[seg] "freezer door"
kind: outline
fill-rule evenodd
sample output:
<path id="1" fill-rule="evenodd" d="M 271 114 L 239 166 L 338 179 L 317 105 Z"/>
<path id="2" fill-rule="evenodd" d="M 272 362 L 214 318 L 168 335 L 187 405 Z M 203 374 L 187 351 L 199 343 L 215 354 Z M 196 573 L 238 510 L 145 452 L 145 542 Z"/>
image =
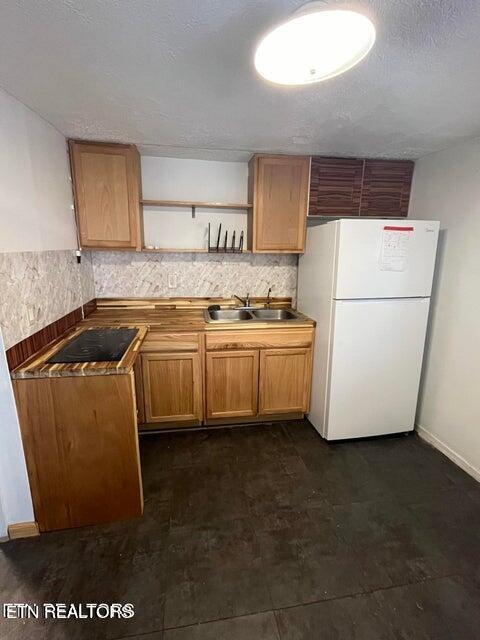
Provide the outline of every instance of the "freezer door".
<path id="1" fill-rule="evenodd" d="M 434 269 L 439 227 L 438 221 L 399 220 L 380 220 L 341 220 L 336 222 L 338 227 L 337 274 L 333 298 L 339 299 L 384 298 L 430 296 Z"/>
<path id="2" fill-rule="evenodd" d="M 429 308 L 429 298 L 412 299 L 366 300 L 335 301 L 334 306 L 334 326 L 332 339 L 328 394 L 324 436 L 329 440 L 362 437 L 409 431 L 414 428 L 414 424 Z"/>

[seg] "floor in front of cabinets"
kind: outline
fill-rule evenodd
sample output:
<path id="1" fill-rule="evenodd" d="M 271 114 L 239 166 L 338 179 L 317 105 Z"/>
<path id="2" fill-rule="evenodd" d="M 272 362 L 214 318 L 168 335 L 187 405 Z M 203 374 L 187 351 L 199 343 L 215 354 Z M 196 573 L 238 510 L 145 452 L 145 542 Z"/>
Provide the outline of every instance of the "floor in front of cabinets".
<path id="1" fill-rule="evenodd" d="M 429 640 L 478 639 L 480 626 L 480 485 L 414 435 L 327 445 L 306 421 L 196 432 L 144 436 L 141 441 L 146 516 L 140 520 L 43 535 L 39 538 L 14 541 L 0 546 L 0 602 L 134 603 L 136 616 L 130 620 L 66 621 L 5 620 L 0 616 L 0 637 L 11 639 L 51 639 L 210 640 L 350 640 Z"/>

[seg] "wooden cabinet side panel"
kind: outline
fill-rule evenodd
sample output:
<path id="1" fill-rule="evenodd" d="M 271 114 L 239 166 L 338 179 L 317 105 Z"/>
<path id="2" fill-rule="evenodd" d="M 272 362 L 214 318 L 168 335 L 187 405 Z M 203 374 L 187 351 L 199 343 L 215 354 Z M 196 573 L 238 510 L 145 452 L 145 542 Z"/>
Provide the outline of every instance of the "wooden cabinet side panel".
<path id="1" fill-rule="evenodd" d="M 208 419 L 247 416 L 253 416 L 257 414 L 258 402 L 258 364 L 259 356 L 258 351 L 225 352 L 206 353 L 206 414 Z"/>
<path id="2" fill-rule="evenodd" d="M 255 172 L 254 183 L 255 190 L 253 215 L 255 228 L 253 251 L 258 252 L 303 252 L 305 243 L 306 225 L 306 218 L 308 206 L 309 173 L 310 169 L 310 158 L 297 156 L 258 156 L 254 165 Z"/>
<path id="3" fill-rule="evenodd" d="M 144 353 L 142 357 L 145 406 L 145 422 L 171 422 L 197 420 L 202 420 L 202 409 L 201 402 L 202 392 L 200 358 L 198 353 L 188 353 L 176 354 L 166 353 L 158 354 Z"/>
<path id="4" fill-rule="evenodd" d="M 247 249 L 252 250 L 256 245 L 255 212 L 257 208 L 256 201 L 258 193 L 256 185 L 256 179 L 258 171 L 257 166 L 257 160 L 254 155 L 250 160 L 248 164 L 247 200 L 252 206 L 247 212 Z"/>
<path id="5" fill-rule="evenodd" d="M 130 161 L 128 165 L 128 177 L 129 211 L 131 222 L 132 236 L 131 243 L 134 248 L 139 251 L 144 247 L 144 224 L 143 207 L 140 203 L 142 199 L 141 166 L 141 159 L 138 149 L 134 145 L 130 145 Z"/>
<path id="6" fill-rule="evenodd" d="M 37 380 L 13 380 L 13 386 L 17 408 L 23 445 L 36 520 L 41 531 L 67 528 L 71 526 L 68 504 L 68 497 L 65 482 L 65 472 L 62 446 L 56 427 L 54 404 L 50 379 L 46 378 Z"/>
<path id="7" fill-rule="evenodd" d="M 276 349 L 274 350 L 265 350 L 260 353 L 259 415 L 282 413 L 304 412 L 308 410 L 310 365 L 310 349 Z"/>
<path id="8" fill-rule="evenodd" d="M 134 367 L 135 396 L 136 400 L 137 418 L 139 424 L 143 424 L 145 421 L 145 398 L 144 394 L 143 373 L 142 362 L 141 357 L 137 357 Z"/>

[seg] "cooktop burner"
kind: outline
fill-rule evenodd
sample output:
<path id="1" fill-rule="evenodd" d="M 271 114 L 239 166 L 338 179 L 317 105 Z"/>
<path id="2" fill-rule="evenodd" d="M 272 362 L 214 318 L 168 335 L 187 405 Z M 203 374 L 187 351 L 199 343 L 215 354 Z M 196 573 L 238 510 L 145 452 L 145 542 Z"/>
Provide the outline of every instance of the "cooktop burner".
<path id="1" fill-rule="evenodd" d="M 47 361 L 50 363 L 70 363 L 116 361 L 121 360 L 133 340 L 138 333 L 138 329 L 128 328 L 115 328 L 93 329 L 85 330 L 56 353 Z"/>

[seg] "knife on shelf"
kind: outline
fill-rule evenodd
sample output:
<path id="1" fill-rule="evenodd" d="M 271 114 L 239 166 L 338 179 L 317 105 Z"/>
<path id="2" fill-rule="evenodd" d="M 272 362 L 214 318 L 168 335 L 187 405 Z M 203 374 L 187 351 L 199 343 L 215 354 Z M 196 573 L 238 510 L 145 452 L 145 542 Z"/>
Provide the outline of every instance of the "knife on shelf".
<path id="1" fill-rule="evenodd" d="M 216 252 L 220 251 L 219 250 L 219 247 L 221 235 L 221 231 L 222 225 L 220 222 L 219 226 L 217 239 L 216 248 Z"/>

